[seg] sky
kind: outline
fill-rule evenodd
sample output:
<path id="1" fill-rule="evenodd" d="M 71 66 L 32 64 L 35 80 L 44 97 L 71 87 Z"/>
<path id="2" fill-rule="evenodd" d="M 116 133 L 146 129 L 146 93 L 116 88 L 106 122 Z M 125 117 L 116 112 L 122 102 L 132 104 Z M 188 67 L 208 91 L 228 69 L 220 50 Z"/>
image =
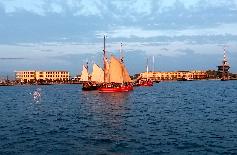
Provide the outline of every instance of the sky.
<path id="1" fill-rule="evenodd" d="M 231 72 L 237 73 L 237 0 L 138 0 L 33 0 L 0 0 L 0 75 L 12 74 L 16 70 L 69 70 L 73 75 L 81 73 L 82 65 L 89 61 L 90 65 L 95 62 L 102 66 L 103 35 L 107 35 L 106 42 L 106 47 L 108 52 L 108 56 L 112 54 L 119 55 L 120 42 L 123 42 L 123 50 L 125 57 L 125 62 L 130 73 L 133 74 L 145 71 L 147 57 L 149 60 L 150 70 L 152 70 L 152 57 L 155 56 L 155 71 L 162 71 L 189 70 L 201 70 L 216 69 L 216 66 L 220 64 L 223 58 L 223 48 L 227 48 L 227 54 L 229 62 L 231 66 Z"/>

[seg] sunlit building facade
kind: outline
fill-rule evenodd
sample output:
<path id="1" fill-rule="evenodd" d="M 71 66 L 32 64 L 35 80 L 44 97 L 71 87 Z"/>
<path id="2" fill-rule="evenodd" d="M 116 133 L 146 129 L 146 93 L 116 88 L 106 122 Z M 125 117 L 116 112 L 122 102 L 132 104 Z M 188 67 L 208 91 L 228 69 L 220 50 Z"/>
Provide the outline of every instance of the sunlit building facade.
<path id="1" fill-rule="evenodd" d="M 67 71 L 37 71 L 33 70 L 31 71 L 17 71 L 15 72 L 15 76 L 16 80 L 18 80 L 22 82 L 30 82 L 43 80 L 46 81 L 68 81 L 69 79 L 70 73 Z"/>
<path id="2" fill-rule="evenodd" d="M 148 78 L 149 79 L 156 81 L 165 80 L 177 80 L 181 79 L 190 80 L 196 80 L 207 79 L 208 75 L 207 75 L 206 71 L 176 71 L 174 72 L 144 72 L 140 74 L 140 77 L 144 79 Z"/>

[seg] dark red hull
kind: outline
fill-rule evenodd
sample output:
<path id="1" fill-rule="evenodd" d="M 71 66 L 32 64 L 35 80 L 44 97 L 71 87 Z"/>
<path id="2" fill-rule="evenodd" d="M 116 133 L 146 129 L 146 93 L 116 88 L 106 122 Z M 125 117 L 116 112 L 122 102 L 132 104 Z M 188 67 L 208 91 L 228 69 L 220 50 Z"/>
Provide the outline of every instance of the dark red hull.
<path id="1" fill-rule="evenodd" d="M 123 86 L 119 87 L 103 87 L 98 89 L 100 93 L 101 92 L 107 93 L 120 92 L 127 92 L 133 90 L 133 86 Z"/>

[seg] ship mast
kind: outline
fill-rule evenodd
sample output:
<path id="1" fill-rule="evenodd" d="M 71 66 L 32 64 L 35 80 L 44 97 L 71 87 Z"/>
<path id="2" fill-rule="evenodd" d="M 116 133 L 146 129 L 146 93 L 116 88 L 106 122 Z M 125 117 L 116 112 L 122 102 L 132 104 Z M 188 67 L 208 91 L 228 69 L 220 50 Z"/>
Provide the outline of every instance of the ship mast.
<path id="1" fill-rule="evenodd" d="M 224 58 L 222 64 L 222 77 L 224 81 L 225 79 L 225 71 L 224 66 L 225 68 L 225 61 L 226 57 L 225 53 L 226 55 L 225 51 L 225 47 L 224 50 Z"/>
<path id="2" fill-rule="evenodd" d="M 120 59 L 121 65 L 122 69 L 121 67 L 122 71 L 122 77 L 123 81 L 122 79 L 123 83 L 124 83 L 124 69 L 122 65 L 123 65 L 124 61 L 123 59 L 124 59 L 122 51 L 122 41 L 120 44 Z"/>
<path id="3" fill-rule="evenodd" d="M 121 57 L 120 55 L 121 58 L 120 59 L 122 64 L 124 62 L 124 58 L 122 50 L 122 43 L 121 41 L 120 48 L 120 53 Z"/>
<path id="4" fill-rule="evenodd" d="M 104 82 L 106 82 L 106 77 L 107 75 L 105 69 L 106 71 L 106 61 L 105 63 L 106 59 L 106 55 L 105 42 L 105 34 L 104 36 L 104 42 L 103 55 L 104 69 Z"/>
<path id="5" fill-rule="evenodd" d="M 87 60 L 85 68 L 86 68 L 88 72 L 89 69 L 89 64 L 88 60 Z"/>

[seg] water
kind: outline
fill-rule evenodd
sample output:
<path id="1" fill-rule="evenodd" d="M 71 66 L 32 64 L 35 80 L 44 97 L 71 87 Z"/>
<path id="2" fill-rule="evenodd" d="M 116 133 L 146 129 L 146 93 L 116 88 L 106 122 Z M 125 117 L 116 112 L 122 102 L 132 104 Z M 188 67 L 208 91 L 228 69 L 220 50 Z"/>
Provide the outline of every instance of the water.
<path id="1" fill-rule="evenodd" d="M 165 82 L 157 84 L 153 87 L 147 88 L 137 87 L 133 92 L 109 94 L 103 94 L 96 92 L 81 92 L 81 85 L 26 86 L 0 87 L 0 154 L 112 154 L 194 154 L 198 155 L 207 154 L 237 154 L 237 81 L 227 81 L 223 82 L 219 81 L 190 81 L 185 82 Z M 34 93 L 41 93 L 35 98 Z"/>

